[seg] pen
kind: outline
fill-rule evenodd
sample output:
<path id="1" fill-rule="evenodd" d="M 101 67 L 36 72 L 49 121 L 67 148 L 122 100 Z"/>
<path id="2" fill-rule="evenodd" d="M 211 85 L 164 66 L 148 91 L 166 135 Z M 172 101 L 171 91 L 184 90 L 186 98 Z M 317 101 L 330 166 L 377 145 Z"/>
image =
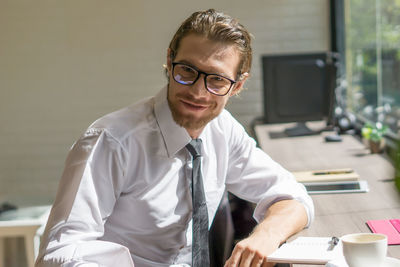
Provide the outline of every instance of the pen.
<path id="1" fill-rule="evenodd" d="M 339 238 L 338 238 L 334 236 L 329 243 L 330 243 L 330 247 L 329 245 L 328 251 L 329 251 L 333 250 L 335 246 L 339 243 Z"/>
<path id="2" fill-rule="evenodd" d="M 324 175 L 339 174 L 344 174 L 351 173 L 354 171 L 352 170 L 342 170 L 338 171 L 325 171 L 313 172 L 313 175 Z"/>

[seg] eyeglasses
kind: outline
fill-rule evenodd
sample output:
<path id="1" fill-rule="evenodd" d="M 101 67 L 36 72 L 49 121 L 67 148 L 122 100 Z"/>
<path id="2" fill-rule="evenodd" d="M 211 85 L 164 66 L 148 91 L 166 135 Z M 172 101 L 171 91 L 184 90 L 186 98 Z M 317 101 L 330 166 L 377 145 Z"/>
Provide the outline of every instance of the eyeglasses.
<path id="1" fill-rule="evenodd" d="M 223 96 L 227 94 L 236 82 L 236 81 L 230 79 L 226 77 L 216 74 L 211 74 L 200 71 L 190 66 L 183 63 L 174 62 L 172 65 L 172 75 L 175 81 L 182 85 L 186 85 L 190 86 L 196 82 L 200 76 L 200 74 L 204 74 L 204 81 L 206 89 L 211 93 L 219 96 Z"/>

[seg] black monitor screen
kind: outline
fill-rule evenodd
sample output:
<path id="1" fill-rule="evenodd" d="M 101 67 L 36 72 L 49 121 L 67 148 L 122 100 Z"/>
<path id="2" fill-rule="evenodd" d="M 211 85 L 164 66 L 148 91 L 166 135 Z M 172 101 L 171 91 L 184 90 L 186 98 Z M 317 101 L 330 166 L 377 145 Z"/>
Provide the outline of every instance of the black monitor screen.
<path id="1" fill-rule="evenodd" d="M 264 89 L 264 117 L 266 123 L 301 122 L 320 120 L 326 119 L 330 114 L 332 106 L 332 100 L 335 78 L 332 65 L 327 58 L 327 53 L 322 53 L 318 54 L 284 55 L 262 56 Z"/>

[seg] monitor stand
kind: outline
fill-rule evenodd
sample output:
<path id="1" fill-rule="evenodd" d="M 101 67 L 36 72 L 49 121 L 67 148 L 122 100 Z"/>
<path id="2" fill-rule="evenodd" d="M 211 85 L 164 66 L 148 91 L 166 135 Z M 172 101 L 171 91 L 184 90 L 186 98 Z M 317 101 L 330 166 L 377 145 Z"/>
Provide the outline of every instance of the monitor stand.
<path id="1" fill-rule="evenodd" d="M 287 136 L 292 137 L 300 136 L 315 135 L 320 133 L 320 131 L 316 131 L 312 130 L 306 126 L 305 122 L 298 122 L 297 125 L 291 128 L 286 128 L 284 131 Z"/>

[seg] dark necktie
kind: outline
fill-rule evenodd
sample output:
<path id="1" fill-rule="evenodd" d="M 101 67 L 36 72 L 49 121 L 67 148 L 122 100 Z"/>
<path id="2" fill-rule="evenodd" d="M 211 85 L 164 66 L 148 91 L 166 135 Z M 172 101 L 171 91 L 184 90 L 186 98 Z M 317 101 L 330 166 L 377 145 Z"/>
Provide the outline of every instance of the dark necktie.
<path id="1" fill-rule="evenodd" d="M 192 252 L 192 267 L 207 267 L 211 264 L 209 263 L 208 230 L 208 215 L 205 196 L 201 171 L 201 139 L 193 139 L 186 147 L 192 156 L 192 163 L 193 167 L 192 172 L 192 198 L 193 212 Z"/>

